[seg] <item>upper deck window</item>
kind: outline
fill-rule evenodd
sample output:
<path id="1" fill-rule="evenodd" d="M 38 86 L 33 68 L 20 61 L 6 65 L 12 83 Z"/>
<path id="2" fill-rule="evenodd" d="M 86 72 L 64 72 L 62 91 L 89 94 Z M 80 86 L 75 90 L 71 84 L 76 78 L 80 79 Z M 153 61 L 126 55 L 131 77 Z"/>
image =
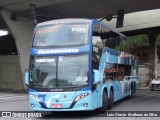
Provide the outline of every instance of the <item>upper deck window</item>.
<path id="1" fill-rule="evenodd" d="M 33 41 L 33 46 L 40 46 L 44 47 L 48 46 L 71 45 L 87 44 L 89 41 L 88 37 L 89 35 L 89 24 L 50 24 L 52 25 L 41 26 L 37 27 L 35 32 L 34 43 Z"/>

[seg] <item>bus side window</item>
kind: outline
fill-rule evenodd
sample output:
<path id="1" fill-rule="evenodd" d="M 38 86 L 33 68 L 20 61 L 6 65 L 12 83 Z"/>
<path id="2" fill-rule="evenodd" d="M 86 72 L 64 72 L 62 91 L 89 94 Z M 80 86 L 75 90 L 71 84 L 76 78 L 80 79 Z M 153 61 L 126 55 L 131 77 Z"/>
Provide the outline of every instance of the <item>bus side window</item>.
<path id="1" fill-rule="evenodd" d="M 113 48 L 120 43 L 121 39 L 120 40 L 120 35 L 117 33 L 106 27 L 102 25 L 101 27 L 101 31 L 100 36 L 102 40 L 105 47 Z"/>
<path id="2" fill-rule="evenodd" d="M 124 71 L 125 73 L 124 69 L 124 65 L 118 64 L 118 70 L 119 68 L 117 75 L 117 80 L 122 81 L 125 77 Z"/>
<path id="3" fill-rule="evenodd" d="M 131 72 L 131 66 L 130 65 L 118 64 L 118 68 L 119 70 L 117 75 L 117 79 L 120 81 L 122 81 L 125 77 L 126 76 L 130 76 Z"/>
<path id="4" fill-rule="evenodd" d="M 99 34 L 101 31 L 101 25 L 98 23 L 94 23 L 93 27 L 92 40 L 92 47 L 93 45 L 92 51 L 93 49 L 92 54 L 92 63 L 93 69 L 99 69 L 99 64 L 102 53 L 103 47 L 103 43 L 100 37 L 100 34 Z"/>
<path id="5" fill-rule="evenodd" d="M 117 64 L 111 63 L 106 63 L 106 64 L 104 72 L 105 78 L 105 82 L 109 81 L 113 81 L 116 80 L 117 74 Z"/>
<path id="6" fill-rule="evenodd" d="M 125 76 L 130 76 L 131 74 L 131 65 L 126 65 L 125 68 Z"/>

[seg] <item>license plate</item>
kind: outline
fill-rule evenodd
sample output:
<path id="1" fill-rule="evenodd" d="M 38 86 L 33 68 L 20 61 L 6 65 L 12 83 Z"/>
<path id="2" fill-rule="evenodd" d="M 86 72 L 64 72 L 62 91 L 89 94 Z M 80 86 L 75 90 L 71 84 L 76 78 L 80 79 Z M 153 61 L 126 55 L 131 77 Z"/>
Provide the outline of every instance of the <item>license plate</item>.
<path id="1" fill-rule="evenodd" d="M 52 104 L 52 108 L 62 108 L 62 104 Z"/>

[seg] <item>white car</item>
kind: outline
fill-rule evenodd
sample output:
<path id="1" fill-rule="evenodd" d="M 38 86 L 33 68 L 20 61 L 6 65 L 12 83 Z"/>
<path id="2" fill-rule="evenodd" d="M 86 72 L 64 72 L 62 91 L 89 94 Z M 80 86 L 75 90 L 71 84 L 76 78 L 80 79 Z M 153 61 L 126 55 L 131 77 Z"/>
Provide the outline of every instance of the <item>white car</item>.
<path id="1" fill-rule="evenodd" d="M 150 89 L 151 91 L 156 90 L 160 90 L 160 76 L 156 77 L 156 78 L 152 80 L 150 87 Z"/>

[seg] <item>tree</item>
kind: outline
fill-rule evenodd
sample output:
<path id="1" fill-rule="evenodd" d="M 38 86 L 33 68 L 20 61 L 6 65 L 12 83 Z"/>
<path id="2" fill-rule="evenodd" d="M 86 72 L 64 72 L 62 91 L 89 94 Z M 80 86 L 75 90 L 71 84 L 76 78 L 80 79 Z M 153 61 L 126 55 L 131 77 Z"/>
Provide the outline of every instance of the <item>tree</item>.
<path id="1" fill-rule="evenodd" d="M 125 52 L 133 54 L 137 54 L 138 52 L 138 48 L 139 48 L 143 45 L 147 43 L 148 45 L 148 38 L 146 34 L 142 35 L 128 37 L 128 39 L 121 41 L 119 45 L 117 45 L 114 49 Z"/>

